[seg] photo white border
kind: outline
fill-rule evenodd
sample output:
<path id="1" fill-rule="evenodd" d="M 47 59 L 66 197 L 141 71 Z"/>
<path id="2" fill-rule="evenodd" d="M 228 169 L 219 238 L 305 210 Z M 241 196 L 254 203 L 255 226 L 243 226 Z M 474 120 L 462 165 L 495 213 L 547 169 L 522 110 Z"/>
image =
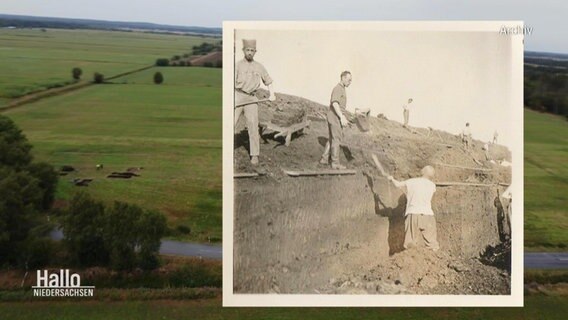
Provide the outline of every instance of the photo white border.
<path id="1" fill-rule="evenodd" d="M 522 34 L 508 35 L 512 42 L 512 106 L 512 129 L 515 133 L 515 140 L 511 148 L 512 156 L 512 193 L 514 194 L 512 206 L 512 246 L 511 295 L 379 295 L 301 294 L 234 294 L 233 289 L 233 239 L 234 169 L 233 165 L 234 133 L 233 115 L 234 95 L 234 79 L 235 29 L 262 30 L 363 30 L 398 31 L 444 31 L 467 32 L 499 32 L 502 26 L 524 26 L 523 21 L 390 21 L 386 22 L 370 21 L 313 22 L 301 21 L 224 21 L 223 26 L 223 160 L 223 306 L 231 307 L 238 306 L 246 307 L 285 306 L 359 307 L 380 306 L 396 307 L 401 306 L 424 307 L 477 306 L 522 307 L 524 303 L 523 275 L 524 271 L 523 196 L 523 123 L 524 119 L 523 106 L 523 78 L 524 38 Z"/>

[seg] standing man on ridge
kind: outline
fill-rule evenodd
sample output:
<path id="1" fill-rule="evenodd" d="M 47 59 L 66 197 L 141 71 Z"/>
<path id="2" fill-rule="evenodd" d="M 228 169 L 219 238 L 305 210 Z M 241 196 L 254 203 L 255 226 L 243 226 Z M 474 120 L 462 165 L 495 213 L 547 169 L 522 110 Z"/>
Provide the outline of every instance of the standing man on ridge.
<path id="1" fill-rule="evenodd" d="M 331 95 L 330 107 L 327 114 L 327 118 L 329 133 L 329 137 L 324 152 L 320 161 L 321 164 L 328 165 L 331 157 L 331 168 L 339 170 L 347 168 L 339 163 L 339 156 L 340 144 L 343 138 L 343 129 L 350 124 L 344 114 L 346 107 L 347 98 L 346 93 L 346 88 L 352 83 L 352 74 L 348 71 L 343 71 L 340 76 L 340 81 L 334 88 Z"/>
<path id="2" fill-rule="evenodd" d="M 244 58 L 236 63 L 235 68 L 235 106 L 234 125 L 236 126 L 240 117 L 243 113 L 246 118 L 247 127 L 249 138 L 249 147 L 251 164 L 256 165 L 259 163 L 260 142 L 259 129 L 258 104 L 258 99 L 255 94 L 257 89 L 261 86 L 261 81 L 267 88 L 269 92 L 269 101 L 275 101 L 276 99 L 272 85 L 272 79 L 262 64 L 254 60 L 256 52 L 256 40 L 247 40 L 243 39 L 243 48 Z"/>

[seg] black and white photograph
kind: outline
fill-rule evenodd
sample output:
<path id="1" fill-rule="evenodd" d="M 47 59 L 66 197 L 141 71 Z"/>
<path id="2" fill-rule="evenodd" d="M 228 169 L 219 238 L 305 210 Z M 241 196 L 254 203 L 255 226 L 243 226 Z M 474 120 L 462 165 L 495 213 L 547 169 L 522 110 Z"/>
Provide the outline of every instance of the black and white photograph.
<path id="1" fill-rule="evenodd" d="M 223 33 L 223 202 L 224 306 L 522 306 L 523 176 L 523 124 L 522 83 L 523 35 L 503 32 L 524 24 L 517 21 L 489 22 L 225 22 Z"/>

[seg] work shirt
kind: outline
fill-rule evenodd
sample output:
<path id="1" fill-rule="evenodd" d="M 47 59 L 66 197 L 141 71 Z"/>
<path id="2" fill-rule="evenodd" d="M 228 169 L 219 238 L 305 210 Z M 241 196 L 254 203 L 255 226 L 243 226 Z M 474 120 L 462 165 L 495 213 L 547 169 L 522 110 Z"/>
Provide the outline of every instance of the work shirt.
<path id="1" fill-rule="evenodd" d="M 413 214 L 434 215 L 431 205 L 431 201 L 434 193 L 436 191 L 436 187 L 434 183 L 428 179 L 422 177 L 409 179 L 402 183 L 406 186 L 407 192 L 407 203 L 405 215 Z"/>
<path id="2" fill-rule="evenodd" d="M 237 62 L 235 71 L 236 75 L 235 80 L 235 87 L 236 91 L 240 91 L 250 95 L 253 95 L 260 86 L 262 81 L 266 86 L 270 85 L 273 81 L 266 70 L 263 65 L 255 61 L 250 61 L 243 59 Z"/>
<path id="3" fill-rule="evenodd" d="M 339 122 L 339 116 L 334 113 L 333 106 L 332 106 L 335 101 L 339 104 L 341 112 L 344 112 L 346 109 L 346 105 L 347 99 L 345 87 L 340 83 L 334 87 L 334 88 L 331 95 L 330 104 L 330 108 L 328 112 L 328 119 L 332 119 L 336 118 Z"/>

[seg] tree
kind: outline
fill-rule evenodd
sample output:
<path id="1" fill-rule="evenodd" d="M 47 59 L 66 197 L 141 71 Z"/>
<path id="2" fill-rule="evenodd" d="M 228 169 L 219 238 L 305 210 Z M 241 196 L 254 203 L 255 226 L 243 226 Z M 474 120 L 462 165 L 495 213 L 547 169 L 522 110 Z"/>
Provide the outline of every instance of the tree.
<path id="1" fill-rule="evenodd" d="M 104 82 L 104 75 L 100 73 L 96 72 L 94 74 L 94 83 L 100 84 Z"/>
<path id="2" fill-rule="evenodd" d="M 0 168 L 0 265 L 5 264 L 16 264 L 21 256 L 25 254 L 24 249 L 25 243 L 28 238 L 30 230 L 34 227 L 34 221 L 33 217 L 41 210 L 43 194 L 39 185 L 39 181 L 24 171 L 17 171 L 12 168 L 4 166 Z"/>
<path id="3" fill-rule="evenodd" d="M 26 263 L 30 261 L 31 252 L 36 252 L 35 244 L 39 242 L 29 231 L 42 224 L 36 219 L 37 215 L 52 205 L 57 179 L 57 175 L 50 165 L 43 163 L 32 163 L 31 146 L 19 128 L 7 117 L 0 115 L 0 265 L 7 264 L 12 265 L 22 261 Z"/>
<path id="4" fill-rule="evenodd" d="M 106 216 L 107 220 L 105 232 L 105 241 L 110 251 L 110 267 L 116 270 L 128 270 L 133 269 L 136 264 L 136 254 L 135 252 L 139 235 L 137 231 L 136 224 L 143 212 L 140 207 L 120 202 L 115 202 L 113 207 L 111 208 Z"/>
<path id="5" fill-rule="evenodd" d="M 157 58 L 155 65 L 158 66 L 169 66 L 169 61 L 170 63 L 169 59 L 165 58 L 159 58 L 158 60 Z"/>
<path id="6" fill-rule="evenodd" d="M 149 270 L 154 269 L 159 266 L 158 254 L 161 243 L 161 239 L 167 230 L 166 218 L 158 212 L 154 211 L 144 211 L 141 215 L 138 221 L 137 226 L 139 236 L 138 245 L 140 248 L 138 260 L 139 260 L 138 264 L 142 269 Z"/>
<path id="7" fill-rule="evenodd" d="M 3 165 L 16 168 L 17 169 L 28 166 L 32 160 L 32 156 L 30 152 L 31 146 L 22 132 L 14 123 L 10 118 L 0 115 L 0 165 Z"/>
<path id="8" fill-rule="evenodd" d="M 71 201 L 68 209 L 63 212 L 62 221 L 62 227 L 64 235 L 64 242 L 66 245 L 72 262 L 84 266 L 106 265 L 109 260 L 109 255 L 108 250 L 104 242 L 103 232 L 105 228 L 106 221 L 104 204 L 91 198 L 86 192 L 81 192 L 74 195 Z"/>
<path id="9" fill-rule="evenodd" d="M 80 78 L 82 74 L 82 69 L 81 69 L 77 67 L 76 67 L 72 69 L 72 76 L 74 80 L 80 80 Z"/>
<path id="10" fill-rule="evenodd" d="M 55 198 L 55 194 L 58 180 L 59 177 L 53 166 L 44 162 L 39 162 L 37 163 L 33 163 L 29 165 L 28 170 L 32 176 L 38 179 L 39 183 L 39 187 L 43 190 L 42 207 L 43 210 L 49 210 Z"/>
<path id="11" fill-rule="evenodd" d="M 154 75 L 153 80 L 155 84 L 159 84 L 163 83 L 164 79 L 164 78 L 161 72 L 156 72 Z"/>

